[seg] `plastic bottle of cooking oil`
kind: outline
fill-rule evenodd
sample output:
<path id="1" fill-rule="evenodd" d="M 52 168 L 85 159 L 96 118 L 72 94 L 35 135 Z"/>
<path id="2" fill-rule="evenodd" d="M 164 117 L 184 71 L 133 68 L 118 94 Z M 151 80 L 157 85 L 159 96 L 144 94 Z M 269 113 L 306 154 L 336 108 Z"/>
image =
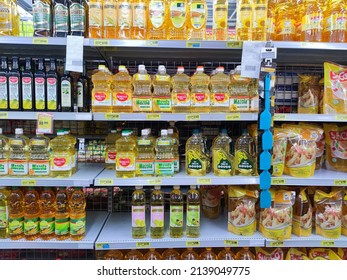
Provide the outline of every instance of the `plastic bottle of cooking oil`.
<path id="1" fill-rule="evenodd" d="M 228 1 L 226 0 L 214 0 L 213 3 L 213 40 L 227 40 L 228 38 Z"/>
<path id="2" fill-rule="evenodd" d="M 187 24 L 188 12 L 187 14 L 188 8 L 188 1 L 186 0 L 175 0 L 169 2 L 169 11 L 170 19 L 168 29 L 168 35 L 167 39 L 170 40 L 186 40 L 187 38 Z"/>
<path id="3" fill-rule="evenodd" d="M 180 260 L 180 255 L 178 251 L 172 248 L 169 248 L 165 250 L 162 254 L 163 261 L 164 260 Z"/>
<path id="4" fill-rule="evenodd" d="M 0 187 L 0 239 L 3 239 L 8 237 L 8 212 L 8 192 L 6 188 L 7 187 Z"/>
<path id="5" fill-rule="evenodd" d="M 187 39 L 190 40 L 205 40 L 206 38 L 206 25 L 208 14 L 206 1 L 204 0 L 190 0 L 189 2 L 188 11 L 189 9 L 188 16 L 188 35 Z"/>
<path id="6" fill-rule="evenodd" d="M 228 75 L 224 73 L 224 67 L 217 67 L 215 75 L 211 76 L 210 80 L 211 102 L 211 112 L 229 112 L 229 94 L 230 96 L 229 89 L 230 79 Z"/>
<path id="7" fill-rule="evenodd" d="M 152 84 L 150 75 L 147 72 L 145 65 L 139 65 L 138 67 L 138 71 L 133 77 L 133 84 L 134 88 L 133 97 L 133 112 L 152 112 Z"/>
<path id="8" fill-rule="evenodd" d="M 124 255 L 124 260 L 143 260 L 144 256 L 143 255 L 139 250 L 133 249 L 126 253 L 125 257 Z"/>
<path id="9" fill-rule="evenodd" d="M 276 37 L 275 37 L 277 41 L 295 41 L 296 37 L 296 0 L 278 0 L 276 6 L 275 10 L 276 16 Z"/>
<path id="10" fill-rule="evenodd" d="M 24 196 L 24 234 L 26 239 L 29 240 L 34 240 L 38 238 L 39 236 L 39 219 L 41 210 L 40 208 L 39 199 L 39 195 L 37 191 L 32 187 L 30 187 L 27 191 Z"/>
<path id="11" fill-rule="evenodd" d="M 200 194 L 198 190 L 196 190 L 196 186 L 190 186 L 190 188 L 187 193 L 187 197 L 186 204 L 187 202 L 186 229 L 186 236 L 192 238 L 196 238 L 200 236 Z"/>
<path id="12" fill-rule="evenodd" d="M 98 70 L 99 71 L 92 75 L 93 88 L 92 93 L 92 111 L 97 113 L 98 112 L 112 112 L 112 96 L 111 91 L 108 84 L 111 77 L 111 73 L 106 68 L 104 65 L 99 65 Z"/>
<path id="13" fill-rule="evenodd" d="M 192 249 L 194 248 L 190 248 L 190 247 L 185 250 L 187 251 L 184 251 L 181 255 L 181 260 L 197 260 L 199 259 L 199 255 Z"/>
<path id="14" fill-rule="evenodd" d="M 55 212 L 55 235 L 57 240 L 64 240 L 70 237 L 70 212 L 68 202 L 68 194 L 66 188 L 62 187 L 60 187 L 56 195 L 55 200 L 56 211 Z"/>
<path id="15" fill-rule="evenodd" d="M 301 41 L 312 42 L 319 42 L 323 41 L 323 8 L 321 2 L 314 0 L 304 0 L 305 12 L 303 15 L 302 22 Z"/>
<path id="16" fill-rule="evenodd" d="M 50 139 L 42 134 L 43 133 L 36 132 L 36 136 L 30 139 L 30 145 L 29 143 L 30 148 L 29 171 L 29 175 L 33 177 L 45 177 L 50 175 L 50 146 L 49 148 Z"/>
<path id="17" fill-rule="evenodd" d="M 115 170 L 116 166 L 116 153 L 117 155 L 116 148 L 116 142 L 121 136 L 121 135 L 120 131 L 116 130 L 112 130 L 111 129 L 110 134 L 108 134 L 105 140 L 106 149 L 105 152 L 105 168 L 109 170 Z"/>
<path id="18" fill-rule="evenodd" d="M 167 0 L 149 0 L 148 9 L 148 20 L 147 39 L 150 40 L 166 40 L 167 38 L 167 27 L 169 20 L 169 4 Z"/>
<path id="19" fill-rule="evenodd" d="M 157 74 L 154 76 L 153 83 L 153 112 L 171 112 L 172 110 L 172 104 L 170 76 L 166 73 L 166 69 L 164 65 L 159 65 Z"/>
<path id="20" fill-rule="evenodd" d="M 117 38 L 120 39 L 131 39 L 132 23 L 132 0 L 120 0 L 116 3 L 118 3 L 118 17 L 117 30 L 118 30 L 117 34 Z"/>
<path id="21" fill-rule="evenodd" d="M 266 39 L 267 41 L 271 41 L 275 40 L 275 8 L 277 0 L 269 0 L 268 3 L 267 17 L 266 26 Z"/>
<path id="22" fill-rule="evenodd" d="M 86 231 L 86 212 L 85 210 L 86 206 L 86 202 L 84 193 L 82 189 L 80 188 L 75 188 L 71 195 L 71 196 L 69 200 L 70 218 L 70 235 L 72 240 L 77 240 L 75 241 L 81 240 L 85 237 Z"/>
<path id="23" fill-rule="evenodd" d="M 177 74 L 173 76 L 172 76 L 171 80 L 172 88 L 172 112 L 175 113 L 190 113 L 191 102 L 190 85 L 190 78 L 188 75 L 184 74 L 184 67 L 180 65 L 177 69 Z"/>
<path id="24" fill-rule="evenodd" d="M 169 121 L 168 124 L 168 129 L 172 129 L 173 131 L 172 137 L 174 137 L 179 140 L 179 131 L 177 127 L 175 125 L 175 121 Z"/>
<path id="25" fill-rule="evenodd" d="M 133 1 L 132 12 L 132 21 L 133 19 L 132 26 L 132 39 L 146 40 L 147 30 L 147 21 L 148 1 L 146 0 L 135 0 Z"/>
<path id="26" fill-rule="evenodd" d="M 248 112 L 250 109 L 250 92 L 249 92 L 252 81 L 250 78 L 242 77 L 241 76 L 241 66 L 236 66 L 235 70 L 231 71 L 230 78 L 230 111 L 235 112 Z"/>
<path id="27" fill-rule="evenodd" d="M 163 238 L 164 236 L 165 231 L 164 222 L 164 195 L 162 191 L 160 186 L 155 186 L 151 193 L 150 198 L 150 237 L 153 238 Z"/>
<path id="28" fill-rule="evenodd" d="M 212 170 L 215 175 L 220 176 L 232 176 L 234 173 L 234 158 L 231 153 L 232 139 L 228 135 L 226 129 L 222 129 L 220 135 L 215 138 L 212 145 Z"/>
<path id="29" fill-rule="evenodd" d="M 119 250 L 111 250 L 107 252 L 104 257 L 105 260 L 123 260 L 124 256 L 122 252 Z"/>
<path id="30" fill-rule="evenodd" d="M 50 146 L 52 151 L 50 160 L 51 176 L 56 177 L 70 177 L 72 174 L 72 156 L 70 147 L 71 143 L 69 141 L 67 137 L 65 137 L 65 132 L 62 130 L 58 130 L 56 137 L 50 141 Z"/>
<path id="31" fill-rule="evenodd" d="M 230 247 L 225 247 L 223 250 L 218 253 L 218 260 L 235 260 L 236 258 L 235 254 L 231 251 Z"/>
<path id="32" fill-rule="evenodd" d="M 256 162 L 255 147 L 254 139 L 248 133 L 247 129 L 244 129 L 242 134 L 235 142 L 235 154 L 234 161 L 235 175 L 252 176 L 255 174 L 255 166 Z"/>
<path id="33" fill-rule="evenodd" d="M 9 149 L 10 147 L 9 156 L 9 176 L 26 176 L 29 174 L 28 170 L 29 170 L 28 166 L 29 158 L 29 138 L 23 135 L 23 128 L 15 128 L 15 136 L 9 138 Z"/>
<path id="34" fill-rule="evenodd" d="M 199 257 L 200 260 L 218 260 L 218 258 L 216 254 L 212 251 L 212 248 L 208 247 L 210 248 L 206 248 L 205 251 L 202 252 Z"/>
<path id="35" fill-rule="evenodd" d="M 295 18 L 296 22 L 296 41 L 301 41 L 302 26 L 302 22 L 303 16 L 305 12 L 305 9 L 304 0 L 296 0 L 296 14 Z"/>
<path id="36" fill-rule="evenodd" d="M 210 80 L 209 76 L 204 73 L 204 67 L 202 66 L 198 66 L 195 73 L 191 78 L 191 94 L 192 98 L 191 107 L 191 112 L 197 112 L 201 113 L 210 112 L 210 95 L 209 84 Z"/>
<path id="37" fill-rule="evenodd" d="M 88 2 L 88 6 L 89 30 L 89 38 L 102 38 L 103 36 L 103 1 L 101 0 L 89 0 Z"/>
<path id="38" fill-rule="evenodd" d="M 15 34 L 12 34 L 13 28 L 13 19 L 11 11 L 11 5 L 12 1 L 8 0 L 2 0 L 0 4 L 1 9 L 3 12 L 2 11 L 2 16 L 0 20 L 0 35 L 3 36 L 10 36 Z"/>
<path id="39" fill-rule="evenodd" d="M 191 137 L 187 140 L 186 145 L 186 171 L 187 175 L 194 176 L 205 176 L 207 172 L 207 163 L 208 159 L 203 144 L 203 142 L 198 130 L 193 130 L 193 133 Z"/>
<path id="40" fill-rule="evenodd" d="M 132 78 L 125 66 L 121 65 L 117 68 L 119 72 L 112 77 L 111 81 L 111 85 L 113 105 L 113 112 L 132 112 Z"/>
<path id="41" fill-rule="evenodd" d="M 153 176 L 155 173 L 155 154 L 154 152 L 155 140 L 150 134 L 150 130 L 148 129 L 142 129 L 141 131 L 141 135 L 142 136 L 137 139 L 137 144 L 138 152 L 136 160 L 136 175 L 139 176 Z"/>
<path id="42" fill-rule="evenodd" d="M 146 198 L 145 193 L 142 186 L 137 186 L 136 185 L 135 190 L 132 194 L 132 238 L 144 238 L 146 235 L 146 219 L 145 215 L 146 209 Z"/>
<path id="43" fill-rule="evenodd" d="M 254 254 L 250 251 L 248 247 L 245 247 L 243 248 L 237 252 L 236 256 L 236 260 L 255 260 L 255 258 Z"/>
<path id="44" fill-rule="evenodd" d="M 9 139 L 5 136 L 2 133 L 2 128 L 0 128 L 0 176 L 4 176 L 8 175 L 8 167 L 9 149 Z"/>
<path id="45" fill-rule="evenodd" d="M 20 239 L 24 237 L 24 196 L 21 190 L 17 187 L 12 187 L 10 194 L 8 196 L 8 221 L 9 235 L 12 240 L 16 240 Z"/>
<path id="46" fill-rule="evenodd" d="M 170 237 L 173 238 L 181 238 L 183 235 L 184 228 L 183 223 L 183 195 L 180 189 L 180 186 L 173 186 L 173 189 L 170 194 Z"/>
<path id="47" fill-rule="evenodd" d="M 155 248 L 150 248 L 148 252 L 144 255 L 144 260 L 162 260 L 162 257 L 160 253 L 155 250 Z"/>
<path id="48" fill-rule="evenodd" d="M 252 34 L 252 40 L 255 41 L 265 41 L 266 37 L 266 28 L 267 12 L 268 8 L 267 3 L 268 5 L 268 0 L 253 0 L 253 13 Z"/>
<path id="49" fill-rule="evenodd" d="M 326 6 L 324 13 L 324 21 L 323 42 L 347 42 L 347 8 L 345 0 L 328 0 Z"/>
<path id="50" fill-rule="evenodd" d="M 173 141 L 173 148 L 174 164 L 174 171 L 175 173 L 179 173 L 180 169 L 180 162 L 179 145 L 179 139 L 175 137 L 174 130 L 171 128 L 169 128 L 168 131 L 168 135 Z"/>
<path id="51" fill-rule="evenodd" d="M 46 240 L 52 239 L 55 235 L 55 214 L 56 210 L 55 199 L 55 195 L 51 188 L 45 187 L 43 191 L 40 194 L 40 207 L 41 205 L 40 222 L 39 226 L 40 228 L 40 235 L 41 239 Z"/>
<path id="52" fill-rule="evenodd" d="M 113 39 L 117 38 L 117 1 L 115 0 L 104 0 L 103 3 L 103 37 L 106 38 Z"/>
<path id="53" fill-rule="evenodd" d="M 252 1 L 250 0 L 238 0 L 237 7 L 237 15 L 236 30 L 236 34 L 237 40 L 242 41 L 247 41 L 252 40 L 253 17 L 253 12 Z"/>
<path id="54" fill-rule="evenodd" d="M 166 130 L 161 130 L 161 135 L 158 139 L 157 137 L 155 148 L 156 152 L 155 163 L 155 174 L 159 176 L 170 176 L 174 175 L 174 157 L 173 150 L 174 148 L 173 143 L 173 139 L 170 137 L 168 137 L 168 131 Z"/>
<path id="55" fill-rule="evenodd" d="M 70 133 L 71 132 L 70 129 L 63 129 L 65 137 L 66 138 L 69 145 L 69 149 L 71 158 L 72 168 L 72 174 L 76 173 L 77 169 L 77 157 L 78 157 L 76 148 L 77 138 Z"/>
<path id="56" fill-rule="evenodd" d="M 117 150 L 116 159 L 116 177 L 125 178 L 135 177 L 136 173 L 136 166 L 137 148 L 136 139 L 132 135 L 132 130 L 123 130 L 121 138 L 118 139 L 116 143 L 116 152 Z"/>

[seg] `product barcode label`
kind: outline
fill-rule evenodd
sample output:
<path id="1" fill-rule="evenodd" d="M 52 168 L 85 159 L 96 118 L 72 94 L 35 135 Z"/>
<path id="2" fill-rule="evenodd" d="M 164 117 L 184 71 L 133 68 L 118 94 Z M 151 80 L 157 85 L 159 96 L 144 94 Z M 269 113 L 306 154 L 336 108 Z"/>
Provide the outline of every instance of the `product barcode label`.
<path id="1" fill-rule="evenodd" d="M 189 121 L 196 121 L 200 120 L 200 114 L 187 114 L 186 116 L 186 120 Z"/>
<path id="2" fill-rule="evenodd" d="M 0 112 L 0 119 L 8 119 L 8 113 L 6 112 Z"/>
<path id="3" fill-rule="evenodd" d="M 283 178 L 271 178 L 271 185 L 284 185 L 286 184 L 286 180 Z"/>
<path id="4" fill-rule="evenodd" d="M 94 46 L 101 46 L 99 47 L 106 46 L 110 46 L 110 40 L 98 39 L 94 39 Z"/>
<path id="5" fill-rule="evenodd" d="M 106 186 L 110 186 L 114 185 L 114 180 L 112 179 L 108 179 L 108 178 L 106 179 L 99 179 L 99 185 Z"/>
<path id="6" fill-rule="evenodd" d="M 277 121 L 281 121 L 286 120 L 287 116 L 287 114 L 275 114 L 274 116 L 274 120 Z"/>
<path id="7" fill-rule="evenodd" d="M 200 241 L 186 241 L 186 247 L 196 247 L 200 246 Z"/>
<path id="8" fill-rule="evenodd" d="M 159 114 L 152 113 L 154 114 L 147 114 L 146 117 L 147 120 L 159 120 L 161 119 L 161 115 L 158 113 Z"/>
<path id="9" fill-rule="evenodd" d="M 155 179 L 148 179 L 148 185 L 161 185 L 162 183 L 162 179 L 157 178 Z"/>
<path id="10" fill-rule="evenodd" d="M 108 120 L 120 120 L 121 116 L 120 118 L 120 114 L 110 113 L 105 113 L 105 119 Z"/>
<path id="11" fill-rule="evenodd" d="M 256 71 L 256 67 L 252 65 L 245 65 L 245 69 L 244 67 L 245 71 Z"/>
<path id="12" fill-rule="evenodd" d="M 106 249 L 110 248 L 109 244 L 107 243 L 96 243 L 96 249 Z"/>
<path id="13" fill-rule="evenodd" d="M 226 120 L 229 121 L 234 121 L 241 120 L 241 116 L 240 113 L 233 113 L 229 114 L 226 114 Z"/>
<path id="14" fill-rule="evenodd" d="M 136 242 L 136 247 L 139 248 L 149 248 L 151 245 L 151 243 L 149 242 Z"/>
<path id="15" fill-rule="evenodd" d="M 330 240 L 324 240 L 321 242 L 321 246 L 324 247 L 333 247 L 335 246 L 335 242 Z"/>
<path id="16" fill-rule="evenodd" d="M 284 242 L 282 241 L 271 241 L 270 243 L 270 247 L 283 247 L 284 246 Z"/>
<path id="17" fill-rule="evenodd" d="M 238 240 L 224 240 L 224 244 L 229 246 L 233 246 L 237 247 L 238 245 Z"/>
<path id="18" fill-rule="evenodd" d="M 226 48 L 230 48 L 241 49 L 243 45 L 243 42 L 241 41 L 228 41 L 230 42 L 226 42 Z"/>
<path id="19" fill-rule="evenodd" d="M 186 47 L 189 48 L 200 48 L 201 46 L 201 42 L 188 42 L 190 41 L 186 42 Z"/>
<path id="20" fill-rule="evenodd" d="M 33 38 L 32 41 L 33 44 L 48 44 L 48 38 Z"/>
<path id="21" fill-rule="evenodd" d="M 22 180 L 21 181 L 21 186 L 36 186 L 37 184 L 36 180 L 30 179 L 24 179 Z"/>
<path id="22" fill-rule="evenodd" d="M 347 179 L 335 179 L 334 182 L 334 186 L 347 186 Z"/>

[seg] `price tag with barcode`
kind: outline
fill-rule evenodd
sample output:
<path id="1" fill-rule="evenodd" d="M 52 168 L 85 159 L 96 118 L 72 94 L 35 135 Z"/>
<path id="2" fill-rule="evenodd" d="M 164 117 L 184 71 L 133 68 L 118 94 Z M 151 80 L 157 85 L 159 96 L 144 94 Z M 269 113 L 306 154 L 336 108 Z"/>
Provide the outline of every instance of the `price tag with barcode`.
<path id="1" fill-rule="evenodd" d="M 265 42 L 251 42 L 245 41 L 243 44 L 242 56 L 241 63 L 241 76 L 244 77 L 250 78 L 254 78 L 258 79 L 260 74 L 260 67 L 262 59 L 261 58 L 261 48 L 265 46 Z"/>
<path id="2" fill-rule="evenodd" d="M 52 134 L 53 132 L 53 114 L 51 113 L 38 113 L 37 116 L 37 132 L 39 133 L 48 134 Z"/>
<path id="3" fill-rule="evenodd" d="M 84 37 L 80 36 L 67 36 L 66 57 L 66 65 L 65 69 L 68 71 L 81 72 L 82 74 L 83 70 L 83 51 Z"/>

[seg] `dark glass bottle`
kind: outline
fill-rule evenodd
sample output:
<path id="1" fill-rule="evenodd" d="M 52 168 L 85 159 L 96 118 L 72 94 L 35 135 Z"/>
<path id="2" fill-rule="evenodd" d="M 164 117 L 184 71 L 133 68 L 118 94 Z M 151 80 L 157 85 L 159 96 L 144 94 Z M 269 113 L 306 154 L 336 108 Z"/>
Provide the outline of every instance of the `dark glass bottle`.
<path id="1" fill-rule="evenodd" d="M 7 57 L 3 56 L 1 57 L 0 74 L 0 110 L 8 110 L 9 108 L 9 98 L 8 93 L 9 95 L 8 80 L 8 62 Z"/>
<path id="2" fill-rule="evenodd" d="M 69 71 L 64 70 L 64 74 L 61 78 L 60 88 L 61 94 L 61 104 L 62 112 L 73 112 L 74 105 L 73 90 L 73 83 Z"/>
<path id="3" fill-rule="evenodd" d="M 87 21 L 88 10 L 87 5 L 85 0 L 69 0 L 70 22 L 70 29 L 71 35 L 76 36 L 85 36 L 86 34 L 86 30 L 88 22 Z"/>
<path id="4" fill-rule="evenodd" d="M 55 0 L 53 3 L 53 37 L 65 37 L 70 34 L 69 33 L 69 27 L 70 29 L 69 20 L 69 15 L 68 0 Z"/>
<path id="5" fill-rule="evenodd" d="M 77 82 L 77 102 L 78 112 L 90 112 L 90 106 L 91 98 L 89 84 L 89 80 L 86 74 L 86 67 L 84 64 L 84 68 L 83 73 L 80 77 Z"/>
<path id="6" fill-rule="evenodd" d="M 13 57 L 12 60 L 12 66 L 8 76 L 9 76 L 9 106 L 10 110 L 20 111 L 22 108 L 21 100 L 22 101 L 21 95 L 20 80 L 19 61 L 18 57 Z"/>
<path id="7" fill-rule="evenodd" d="M 43 58 L 39 58 L 38 61 L 38 65 L 34 75 L 34 79 L 35 101 L 35 110 L 38 111 L 46 111 L 47 107 L 47 103 L 46 82 L 46 75 L 44 66 L 44 62 Z"/>
<path id="8" fill-rule="evenodd" d="M 21 78 L 22 90 L 22 103 L 23 111 L 30 111 L 34 110 L 34 85 L 32 69 L 32 62 L 31 58 L 26 57 L 28 58 L 25 58 L 25 67 L 23 71 L 22 72 Z"/>
<path id="9" fill-rule="evenodd" d="M 60 93 L 59 78 L 58 74 L 56 70 L 56 63 L 55 59 L 51 58 L 50 61 L 50 70 L 47 72 L 46 77 L 46 84 L 47 90 L 46 88 L 47 96 L 47 111 L 60 111 L 61 109 L 61 102 Z"/>

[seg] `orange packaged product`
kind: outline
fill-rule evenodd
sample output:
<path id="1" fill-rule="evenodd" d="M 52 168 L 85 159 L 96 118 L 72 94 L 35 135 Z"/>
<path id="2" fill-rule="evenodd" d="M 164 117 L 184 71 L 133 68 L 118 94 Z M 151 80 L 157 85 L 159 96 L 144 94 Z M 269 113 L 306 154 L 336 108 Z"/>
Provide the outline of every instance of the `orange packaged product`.
<path id="1" fill-rule="evenodd" d="M 319 99 L 320 91 L 319 82 L 320 78 L 319 76 L 309 75 L 299 75 L 300 80 L 299 83 L 299 88 L 298 109 L 298 113 L 305 114 L 318 114 L 319 108 Z"/>
<path id="2" fill-rule="evenodd" d="M 338 248 L 337 253 L 342 260 L 347 260 L 347 248 Z"/>
<path id="3" fill-rule="evenodd" d="M 347 126 L 339 126 L 335 124 L 324 124 L 325 137 L 326 147 L 326 168 L 329 170 L 344 172 L 347 172 Z"/>
<path id="4" fill-rule="evenodd" d="M 288 251 L 285 259 L 288 260 L 310 260 L 310 258 L 303 252 L 295 248 L 290 248 Z"/>
<path id="5" fill-rule="evenodd" d="M 256 248 L 256 260 L 284 260 L 284 253 L 282 249 L 280 248 L 270 249 L 272 248 Z"/>
<path id="6" fill-rule="evenodd" d="M 341 259 L 333 250 L 324 248 L 314 248 L 309 251 L 309 258 L 312 260 L 341 260 Z"/>
<path id="7" fill-rule="evenodd" d="M 282 176 L 284 171 L 285 159 L 286 155 L 287 143 L 288 130 L 280 128 L 274 128 L 274 136 L 273 151 L 272 160 L 273 170 L 272 175 L 275 176 Z"/>
<path id="8" fill-rule="evenodd" d="M 293 234 L 294 234 L 298 236 L 310 236 L 312 233 L 312 215 L 313 209 L 312 211 L 311 203 L 308 197 L 306 192 L 306 188 L 302 188 L 299 193 L 299 195 L 296 195 L 296 199 L 293 208 L 293 230 L 292 228 Z"/>

